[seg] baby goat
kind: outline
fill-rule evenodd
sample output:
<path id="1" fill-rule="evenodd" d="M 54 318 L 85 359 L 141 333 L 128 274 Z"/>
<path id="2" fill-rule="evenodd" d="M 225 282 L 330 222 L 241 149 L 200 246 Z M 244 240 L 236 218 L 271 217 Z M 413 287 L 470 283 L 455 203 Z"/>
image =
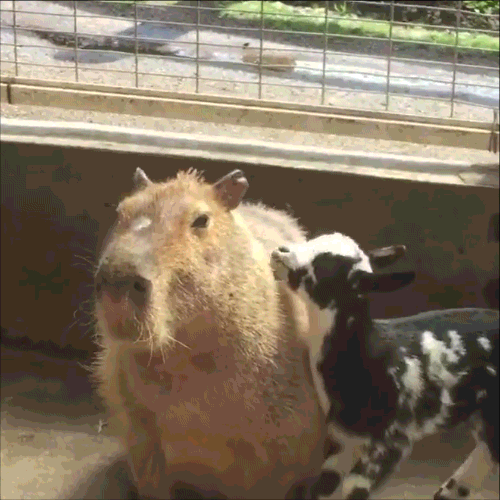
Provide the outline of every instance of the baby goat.
<path id="1" fill-rule="evenodd" d="M 281 247 L 272 252 L 272 262 L 276 276 L 304 298 L 309 308 L 312 369 L 329 422 L 342 433 L 355 437 L 365 437 L 370 441 L 343 481 L 342 498 L 364 499 L 383 482 L 410 453 L 414 442 L 441 429 L 450 429 L 472 416 L 479 415 L 482 426 L 476 448 L 462 465 L 435 494 L 434 498 L 468 498 L 471 487 L 481 483 L 485 475 L 499 464 L 499 380 L 498 376 L 499 354 L 498 340 L 499 312 L 486 309 L 454 309 L 422 313 L 411 317 L 375 321 L 370 316 L 368 294 L 372 292 L 391 292 L 408 284 L 416 277 L 414 272 L 374 274 L 371 267 L 382 267 L 394 261 L 405 252 L 402 246 L 389 247 L 366 255 L 352 239 L 339 233 L 322 236 L 307 242 Z M 486 460 L 489 469 L 479 478 L 478 460 Z"/>

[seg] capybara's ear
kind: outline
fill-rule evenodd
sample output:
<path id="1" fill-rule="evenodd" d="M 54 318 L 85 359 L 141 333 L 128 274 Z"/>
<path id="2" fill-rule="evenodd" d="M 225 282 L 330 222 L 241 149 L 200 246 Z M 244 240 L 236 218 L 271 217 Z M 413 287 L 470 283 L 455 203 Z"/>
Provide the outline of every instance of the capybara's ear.
<path id="1" fill-rule="evenodd" d="M 213 186 L 217 196 L 220 201 L 228 210 L 232 210 L 239 205 L 249 186 L 249 184 L 244 174 L 241 170 L 234 170 L 218 180 Z"/>
<path id="2" fill-rule="evenodd" d="M 153 182 L 150 180 L 142 169 L 138 167 L 135 172 L 133 176 L 134 187 L 137 189 L 140 189 L 149 185 Z"/>

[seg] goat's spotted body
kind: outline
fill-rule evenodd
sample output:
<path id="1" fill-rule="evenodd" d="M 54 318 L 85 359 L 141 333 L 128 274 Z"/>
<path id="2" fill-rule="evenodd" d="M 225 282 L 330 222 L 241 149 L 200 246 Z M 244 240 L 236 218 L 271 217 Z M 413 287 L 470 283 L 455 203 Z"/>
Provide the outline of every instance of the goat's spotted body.
<path id="1" fill-rule="evenodd" d="M 414 442 L 441 429 L 449 429 L 477 414 L 482 417 L 482 427 L 476 449 L 456 473 L 436 493 L 435 498 L 467 498 L 478 479 L 470 471 L 479 460 L 486 460 L 492 468 L 498 461 L 499 450 L 498 421 L 498 339 L 499 311 L 480 309 L 460 309 L 428 312 L 410 317 L 387 320 L 372 320 L 366 292 L 396 290 L 413 279 L 414 273 L 373 274 L 370 259 L 352 239 L 337 233 L 318 238 L 309 242 L 280 248 L 273 253 L 275 273 L 304 298 L 308 305 L 311 322 L 311 356 L 316 384 L 321 386 L 319 392 L 330 422 L 345 433 L 365 437 L 370 441 L 362 456 L 343 479 L 342 495 L 348 498 L 367 498 L 411 451 Z"/>

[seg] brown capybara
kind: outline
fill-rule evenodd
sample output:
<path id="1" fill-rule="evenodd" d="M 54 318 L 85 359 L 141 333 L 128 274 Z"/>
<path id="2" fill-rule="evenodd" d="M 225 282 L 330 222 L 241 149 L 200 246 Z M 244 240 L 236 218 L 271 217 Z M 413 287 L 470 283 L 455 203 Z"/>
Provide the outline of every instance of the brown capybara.
<path id="1" fill-rule="evenodd" d="M 293 488 L 320 473 L 326 433 L 324 419 L 312 382 L 307 351 L 298 334 L 308 327 L 304 304 L 295 300 L 273 277 L 269 256 L 272 249 L 283 242 L 304 241 L 304 233 L 293 218 L 262 205 L 239 204 L 249 184 L 241 171 L 233 171 L 211 186 L 195 171 L 179 172 L 176 178 L 160 183 L 151 182 L 140 168 L 134 175 L 136 190 L 117 207 L 117 220 L 104 245 L 95 278 L 97 336 L 101 351 L 94 368 L 99 391 L 110 410 L 109 428 L 121 438 L 128 454 L 141 497 L 169 498 L 176 484 L 190 484 L 198 491 L 217 492 L 231 498 L 285 498 Z"/>
<path id="2" fill-rule="evenodd" d="M 257 70 L 260 68 L 274 71 L 287 72 L 293 71 L 296 65 L 296 59 L 293 54 L 283 51 L 264 49 L 260 50 L 260 48 L 251 48 L 249 42 L 243 44 L 242 55 L 242 61 L 255 66 Z"/>

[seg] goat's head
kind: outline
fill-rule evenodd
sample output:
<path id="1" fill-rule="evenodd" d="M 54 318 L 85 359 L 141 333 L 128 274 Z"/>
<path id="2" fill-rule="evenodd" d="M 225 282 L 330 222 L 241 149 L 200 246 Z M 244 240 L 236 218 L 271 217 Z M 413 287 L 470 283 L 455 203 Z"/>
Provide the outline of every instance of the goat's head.
<path id="1" fill-rule="evenodd" d="M 364 252 L 354 240 L 340 233 L 333 233 L 316 238 L 304 243 L 292 244 L 280 247 L 272 252 L 271 260 L 273 269 L 277 278 L 286 282 L 291 289 L 303 296 L 306 301 L 311 301 L 321 309 L 339 306 L 369 292 L 388 292 L 396 290 L 412 282 L 415 276 L 414 272 L 379 274 L 374 274 L 373 268 L 378 269 L 385 267 L 397 260 L 405 254 L 406 248 L 402 245 L 396 245 Z"/>

